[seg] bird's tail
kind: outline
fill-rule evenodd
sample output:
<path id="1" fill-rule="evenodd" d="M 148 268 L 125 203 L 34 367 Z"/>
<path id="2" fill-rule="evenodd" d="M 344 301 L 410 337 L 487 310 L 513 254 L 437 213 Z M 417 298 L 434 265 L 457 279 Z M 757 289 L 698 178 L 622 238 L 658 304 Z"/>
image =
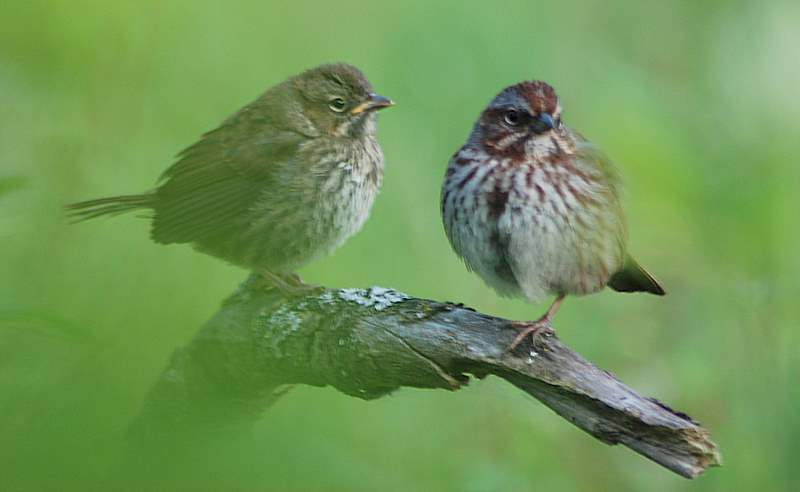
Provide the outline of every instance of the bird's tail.
<path id="1" fill-rule="evenodd" d="M 91 200 L 70 204 L 65 207 L 69 216 L 76 222 L 79 222 L 101 216 L 108 215 L 116 215 L 135 210 L 151 208 L 153 200 L 153 194 L 147 193 L 145 194 L 116 196 Z"/>
<path id="2" fill-rule="evenodd" d="M 609 287 L 616 291 L 623 292 L 647 292 L 661 296 L 665 295 L 665 291 L 655 278 L 635 261 L 632 257 L 628 256 L 622 269 L 613 275 L 608 283 Z"/>

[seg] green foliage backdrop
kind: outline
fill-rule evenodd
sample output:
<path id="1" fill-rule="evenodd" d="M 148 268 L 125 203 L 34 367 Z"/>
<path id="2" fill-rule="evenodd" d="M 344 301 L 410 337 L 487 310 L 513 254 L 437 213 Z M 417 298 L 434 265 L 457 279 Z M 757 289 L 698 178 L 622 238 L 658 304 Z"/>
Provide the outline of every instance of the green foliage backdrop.
<path id="1" fill-rule="evenodd" d="M 391 286 L 419 296 L 460 301 L 488 313 L 519 319 L 533 319 L 543 307 L 499 298 L 452 255 L 440 224 L 437 197 L 445 166 L 487 101 L 504 86 L 530 77 L 552 82 L 562 96 L 565 120 L 607 151 L 625 174 L 632 250 L 663 282 L 670 294 L 664 298 L 610 293 L 567 301 L 555 324 L 565 342 L 646 394 L 655 395 L 690 413 L 714 433 L 726 463 L 694 482 L 685 481 L 627 451 L 596 442 L 504 382 L 489 378 L 457 393 L 407 390 L 374 402 L 361 402 L 327 389 L 299 388 L 276 405 L 258 426 L 252 440 L 220 450 L 219 490 L 657 490 L 787 490 L 796 480 L 796 458 L 800 453 L 799 204 L 800 64 L 800 4 L 794 1 L 518 2 L 193 1 L 12 0 L 0 6 L 0 475 L 4 490 L 90 489 L 115 466 L 122 432 L 175 347 L 186 342 L 246 273 L 180 246 L 162 247 L 148 241 L 146 222 L 130 216 L 69 227 L 60 208 L 67 202 L 146 189 L 184 146 L 272 84 L 323 61 L 347 61 L 362 68 L 380 92 L 397 100 L 398 106 L 381 114 L 380 137 L 387 159 L 386 183 L 365 229 L 336 254 L 303 270 L 306 280 L 336 286 Z"/>

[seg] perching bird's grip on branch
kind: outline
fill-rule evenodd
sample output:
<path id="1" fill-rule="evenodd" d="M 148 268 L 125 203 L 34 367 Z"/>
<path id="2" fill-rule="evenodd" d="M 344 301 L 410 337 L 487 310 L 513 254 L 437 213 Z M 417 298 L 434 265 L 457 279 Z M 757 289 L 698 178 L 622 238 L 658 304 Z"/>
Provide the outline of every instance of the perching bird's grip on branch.
<path id="1" fill-rule="evenodd" d="M 378 398 L 403 386 L 455 390 L 468 382 L 468 374 L 480 378 L 491 374 L 504 378 L 583 430 L 605 443 L 624 445 L 684 477 L 693 478 L 706 469 L 720 464 L 720 453 L 706 430 L 683 413 L 676 412 L 654 399 L 642 397 L 605 370 L 599 369 L 565 346 L 556 336 L 539 336 L 534 343 L 527 339 L 511 353 L 506 350 L 518 332 L 508 320 L 488 316 L 458 305 L 414 298 L 390 289 L 314 289 L 288 298 L 253 274 L 187 345 L 176 352 L 170 365 L 151 392 L 131 431 L 140 438 L 167 429 L 173 432 L 191 424 L 190 433 L 254 423 L 286 384 L 331 385 L 346 394 L 366 399 Z"/>

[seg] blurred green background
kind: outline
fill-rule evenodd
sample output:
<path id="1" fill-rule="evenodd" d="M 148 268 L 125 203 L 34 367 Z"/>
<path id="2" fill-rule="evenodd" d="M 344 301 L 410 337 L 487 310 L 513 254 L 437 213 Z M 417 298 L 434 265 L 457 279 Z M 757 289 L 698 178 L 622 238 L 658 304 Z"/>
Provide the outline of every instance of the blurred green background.
<path id="1" fill-rule="evenodd" d="M 161 247 L 148 241 L 148 223 L 131 216 L 69 226 L 60 207 L 70 201 L 147 190 L 178 151 L 271 85 L 320 62 L 347 61 L 361 67 L 379 91 L 399 103 L 381 115 L 380 137 L 387 159 L 385 186 L 363 231 L 337 252 L 300 272 L 308 281 L 334 286 L 391 286 L 417 296 L 463 302 L 485 312 L 515 319 L 533 319 L 544 307 L 498 298 L 452 254 L 441 227 L 438 206 L 440 184 L 448 157 L 461 145 L 481 109 L 502 87 L 530 77 L 547 80 L 559 90 L 567 122 L 608 152 L 625 175 L 632 250 L 666 285 L 668 297 L 606 293 L 567 301 L 555 324 L 566 343 L 645 394 L 656 396 L 703 422 L 721 447 L 725 465 L 690 483 L 624 449 L 600 444 L 501 380 L 489 378 L 458 392 L 407 390 L 367 403 L 324 388 L 297 388 L 265 415 L 251 441 L 219 450 L 228 470 L 207 486 L 219 490 L 418 490 L 467 491 L 520 490 L 789 490 L 797 481 L 796 460 L 800 453 L 800 261 L 799 257 L 800 7 L 799 2 L 473 2 L 212 2 L 145 0 L 137 2 L 10 0 L 0 6 L 0 476 L 2 490 L 92 489 L 117 466 L 122 434 L 175 348 L 187 342 L 247 273 L 182 246 Z"/>

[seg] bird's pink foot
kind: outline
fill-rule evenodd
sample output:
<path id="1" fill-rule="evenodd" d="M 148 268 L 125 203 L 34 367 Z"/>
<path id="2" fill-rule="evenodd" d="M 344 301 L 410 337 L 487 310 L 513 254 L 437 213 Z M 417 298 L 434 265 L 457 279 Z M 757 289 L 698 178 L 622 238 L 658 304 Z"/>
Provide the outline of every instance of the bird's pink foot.
<path id="1" fill-rule="evenodd" d="M 541 318 L 532 322 L 521 322 L 523 321 L 514 322 L 513 326 L 521 330 L 507 350 L 509 352 L 515 349 L 527 336 L 531 336 L 532 341 L 535 343 L 537 337 L 541 335 L 546 335 L 554 333 L 549 316 L 544 316 Z"/>

